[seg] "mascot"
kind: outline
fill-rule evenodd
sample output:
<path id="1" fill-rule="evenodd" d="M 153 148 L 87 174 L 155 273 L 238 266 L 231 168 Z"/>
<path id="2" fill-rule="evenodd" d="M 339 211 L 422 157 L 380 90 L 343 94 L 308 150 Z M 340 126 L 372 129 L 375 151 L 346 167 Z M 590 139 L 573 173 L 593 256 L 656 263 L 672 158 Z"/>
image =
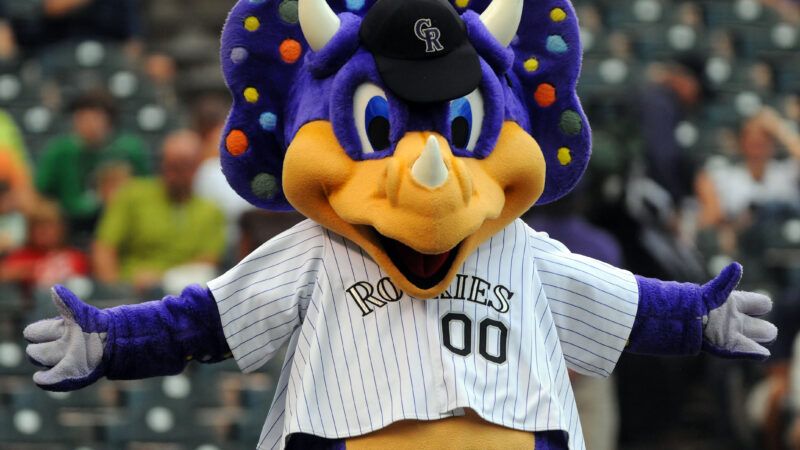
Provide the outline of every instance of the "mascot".
<path id="1" fill-rule="evenodd" d="M 257 448 L 320 448 L 581 449 L 585 447 L 567 369 L 601 377 L 611 373 L 622 351 L 666 355 L 689 355 L 704 351 L 724 357 L 763 359 L 770 354 L 761 344 L 776 339 L 776 327 L 756 317 L 771 310 L 768 297 L 735 290 L 743 268 L 733 263 L 705 286 L 648 279 L 570 252 L 561 244 L 527 227 L 518 217 L 533 205 L 555 201 L 570 191 L 584 172 L 590 153 L 590 130 L 575 92 L 581 53 L 576 15 L 568 0 L 334 0 L 239 0 L 229 17 L 222 37 L 222 64 L 234 101 L 221 146 L 224 171 L 233 189 L 262 209 L 300 211 L 309 219 L 270 241 L 206 287 L 192 286 L 163 300 L 99 310 L 57 285 L 52 294 L 62 316 L 27 326 L 28 356 L 42 368 L 33 378 L 44 390 L 76 390 L 101 378 L 132 379 L 179 373 L 191 359 L 210 364 L 233 356 L 245 373 L 260 368 L 284 346 L 288 347 L 277 389 Z"/>

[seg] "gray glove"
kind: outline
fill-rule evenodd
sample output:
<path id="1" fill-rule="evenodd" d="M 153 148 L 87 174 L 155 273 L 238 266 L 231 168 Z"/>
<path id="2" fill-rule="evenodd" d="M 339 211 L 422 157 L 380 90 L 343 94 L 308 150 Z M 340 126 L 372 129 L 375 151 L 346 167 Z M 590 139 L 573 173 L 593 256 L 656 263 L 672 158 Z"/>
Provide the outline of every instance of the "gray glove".
<path id="1" fill-rule="evenodd" d="M 704 350 L 717 356 L 734 358 L 753 357 L 760 359 L 770 357 L 770 351 L 760 344 L 773 342 L 777 338 L 778 328 L 770 322 L 757 317 L 765 315 L 771 311 L 772 305 L 770 298 L 762 294 L 742 291 L 732 291 L 724 303 L 709 312 L 704 318 Z"/>
<path id="2" fill-rule="evenodd" d="M 78 389 L 91 384 L 104 375 L 103 351 L 106 342 L 108 327 L 108 319 L 104 312 L 81 301 L 65 288 L 57 285 L 52 291 L 53 301 L 61 315 L 59 318 L 43 320 L 30 325 L 24 329 L 24 337 L 30 343 L 26 349 L 27 356 L 33 363 L 43 369 L 34 374 L 33 379 L 36 384 L 44 389 L 54 391 L 68 391 Z"/>

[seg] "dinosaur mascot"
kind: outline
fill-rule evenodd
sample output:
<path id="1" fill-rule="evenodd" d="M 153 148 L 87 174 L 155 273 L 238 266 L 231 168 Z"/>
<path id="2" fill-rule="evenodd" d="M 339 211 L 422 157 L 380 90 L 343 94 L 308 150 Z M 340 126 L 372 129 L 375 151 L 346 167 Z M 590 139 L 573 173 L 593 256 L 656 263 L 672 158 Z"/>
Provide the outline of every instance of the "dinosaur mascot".
<path id="1" fill-rule="evenodd" d="M 221 144 L 223 168 L 231 186 L 254 205 L 273 210 L 297 209 L 309 219 L 268 242 L 205 288 L 195 285 L 163 300 L 99 310 L 57 285 L 52 294 L 62 316 L 27 326 L 28 356 L 43 368 L 33 376 L 37 385 L 54 391 L 79 389 L 101 378 L 130 379 L 179 373 L 191 359 L 209 363 L 233 357 L 244 372 L 255 371 L 286 345 L 286 358 L 258 448 L 325 448 L 581 449 L 585 447 L 567 370 L 598 376 L 609 375 L 622 352 L 686 356 L 704 351 L 725 357 L 763 359 L 770 354 L 761 344 L 775 340 L 777 329 L 759 317 L 772 308 L 768 297 L 734 290 L 743 269 L 734 263 L 705 285 L 661 281 L 640 276 L 569 252 L 562 244 L 527 227 L 518 217 L 534 204 L 550 203 L 569 192 L 584 172 L 590 153 L 590 130 L 575 92 L 581 54 L 576 14 L 567 0 L 382 0 L 240 0 L 229 16 L 222 38 L 222 64 L 234 101 Z"/>

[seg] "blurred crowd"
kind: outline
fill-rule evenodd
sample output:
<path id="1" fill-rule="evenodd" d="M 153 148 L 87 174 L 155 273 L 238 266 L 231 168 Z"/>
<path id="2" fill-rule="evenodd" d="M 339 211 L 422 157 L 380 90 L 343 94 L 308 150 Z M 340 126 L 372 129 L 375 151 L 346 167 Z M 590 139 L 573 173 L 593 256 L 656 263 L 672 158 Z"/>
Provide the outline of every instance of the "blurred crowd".
<path id="1" fill-rule="evenodd" d="M 594 133 L 594 156 L 577 192 L 555 204 L 531 209 L 523 218 L 536 229 L 546 231 L 575 251 L 649 276 L 703 283 L 734 259 L 746 267 L 741 288 L 766 292 L 773 298 L 780 335 L 768 364 L 719 361 L 708 358 L 665 359 L 624 356 L 615 377 L 607 382 L 572 377 L 590 449 L 800 449 L 800 318 L 800 2 L 789 0 L 575 0 L 584 47 L 584 66 L 579 91 Z M 19 356 L 21 325 L 52 313 L 46 289 L 59 282 L 101 307 L 178 292 L 185 285 L 210 280 L 274 235 L 303 219 L 299 215 L 270 213 L 253 209 L 229 188 L 220 170 L 219 143 L 230 100 L 219 73 L 218 34 L 233 0 L 0 0 L 0 448 L 16 443 L 54 448 L 48 438 L 15 413 L 68 403 L 30 389 L 29 369 Z M 190 369 L 189 376 L 163 385 L 102 383 L 80 408 L 120 406 L 134 412 L 103 428 L 105 418 L 87 419 L 92 430 L 62 438 L 61 444 L 112 441 L 124 449 L 141 439 L 179 448 L 198 434 L 159 430 L 166 418 L 150 415 L 161 402 L 188 414 L 172 420 L 211 425 L 207 438 L 228 448 L 255 440 L 261 420 L 268 405 L 274 372 L 234 378 L 224 375 L 236 367 L 222 364 L 222 373 Z M 51 431 L 86 425 L 61 408 Z M 209 401 L 174 401 L 186 382 Z M 283 0 L 281 12 L 296 11 L 296 0 Z"/>
<path id="2" fill-rule="evenodd" d="M 172 292 L 188 282 L 205 282 L 216 276 L 219 270 L 253 249 L 266 237 L 262 231 L 256 239 L 245 222 L 260 219 L 264 228 L 282 232 L 266 212 L 259 214 L 229 189 L 221 173 L 217 147 L 228 106 L 224 98 L 215 94 L 199 98 L 190 112 L 190 125 L 165 132 L 159 148 L 149 148 L 139 136 L 118 126 L 116 101 L 102 89 L 79 94 L 67 107 L 71 129 L 48 140 L 35 159 L 28 155 L 19 131 L 8 113 L 0 116 L 3 129 L 8 130 L 0 145 L 0 157 L 3 161 L 0 187 L 0 282 L 15 283 L 26 293 L 79 278 L 87 278 L 94 284 L 130 286 L 137 296 L 157 295 L 161 292 Z"/>
<path id="3" fill-rule="evenodd" d="M 585 47 L 584 69 L 579 91 L 594 129 L 594 154 L 581 191 L 565 202 L 529 212 L 531 222 L 543 229 L 572 230 L 562 238 L 573 251 L 595 252 L 595 257 L 624 265 L 642 275 L 703 283 L 735 259 L 746 266 L 741 288 L 765 292 L 772 296 L 776 306 L 771 318 L 781 330 L 769 363 L 757 364 L 699 359 L 655 359 L 624 356 L 616 372 L 616 383 L 582 390 L 583 379 L 573 380 L 580 403 L 590 404 L 595 423 L 589 424 L 584 413 L 584 426 L 598 437 L 599 448 L 613 448 L 617 441 L 632 448 L 675 448 L 800 448 L 800 426 L 795 425 L 799 402 L 800 372 L 791 370 L 798 327 L 797 290 L 800 241 L 800 186 L 798 176 L 800 156 L 800 62 L 798 50 L 798 3 L 788 1 L 664 2 L 643 0 L 630 2 L 576 1 Z M 597 408 L 612 392 L 615 387 L 618 407 Z"/>
<path id="4" fill-rule="evenodd" d="M 83 276 L 93 284 L 129 286 L 136 295 L 154 294 L 186 281 L 205 282 L 260 242 L 249 235 L 241 236 L 239 229 L 252 230 L 238 221 L 250 207 L 228 188 L 219 168 L 218 147 L 229 103 L 218 69 L 215 37 L 232 2 L 167 2 L 123 0 L 46 0 L 39 2 L 4 0 L 0 2 L 0 65 L 6 72 L 0 83 L 0 106 L 7 107 L 0 115 L 0 139 L 2 214 L 0 233 L 0 281 L 18 283 L 26 293 Z M 190 73 L 215 74 L 195 84 L 187 83 Z M 25 139 L 33 127 L 44 139 Z M 26 98 L 31 76 L 36 79 L 35 91 Z M 192 21 L 183 15 L 183 6 L 192 8 Z M 32 99 L 41 110 L 25 109 Z M 267 217 L 265 227 L 279 231 Z M 243 222 L 260 220 L 251 213 Z M 35 115 L 46 110 L 46 121 Z M 20 118 L 28 130 L 17 128 Z M 131 124 L 131 111 L 138 120 Z M 150 102 L 137 110 L 140 102 Z"/>

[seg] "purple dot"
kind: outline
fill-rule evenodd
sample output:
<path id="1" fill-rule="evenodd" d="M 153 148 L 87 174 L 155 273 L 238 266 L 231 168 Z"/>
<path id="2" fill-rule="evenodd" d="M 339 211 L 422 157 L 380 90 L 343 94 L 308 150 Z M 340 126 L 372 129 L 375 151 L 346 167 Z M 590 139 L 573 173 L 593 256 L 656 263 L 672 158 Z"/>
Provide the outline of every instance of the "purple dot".
<path id="1" fill-rule="evenodd" d="M 243 47 L 236 47 L 231 50 L 230 58 L 233 63 L 239 64 L 245 61 L 249 57 L 249 52 Z"/>

